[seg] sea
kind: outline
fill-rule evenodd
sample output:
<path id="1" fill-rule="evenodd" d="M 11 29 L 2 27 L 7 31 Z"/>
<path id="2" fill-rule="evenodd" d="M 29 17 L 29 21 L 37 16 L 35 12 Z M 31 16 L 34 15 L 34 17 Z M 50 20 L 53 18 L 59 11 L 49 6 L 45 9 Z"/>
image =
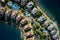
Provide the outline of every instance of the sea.
<path id="1" fill-rule="evenodd" d="M 39 5 L 48 15 L 54 19 L 58 26 L 58 27 L 60 31 L 60 1 L 58 0 L 37 0 L 37 1 Z M 0 40 L 23 40 L 21 38 L 21 34 L 20 30 L 17 29 L 10 25 L 3 23 L 0 22 Z"/>
<path id="2" fill-rule="evenodd" d="M 5 23 L 0 22 L 0 40 L 22 40 L 21 35 L 21 34 L 20 30 L 19 30 L 13 26 L 9 25 Z"/>
<path id="3" fill-rule="evenodd" d="M 48 14 L 49 17 L 51 17 L 55 22 L 57 24 L 59 31 L 60 32 L 60 0 L 37 0 L 38 5 L 42 8 L 42 10 L 44 10 L 46 12 L 46 14 Z M 60 34 L 60 33 L 59 34 Z"/>

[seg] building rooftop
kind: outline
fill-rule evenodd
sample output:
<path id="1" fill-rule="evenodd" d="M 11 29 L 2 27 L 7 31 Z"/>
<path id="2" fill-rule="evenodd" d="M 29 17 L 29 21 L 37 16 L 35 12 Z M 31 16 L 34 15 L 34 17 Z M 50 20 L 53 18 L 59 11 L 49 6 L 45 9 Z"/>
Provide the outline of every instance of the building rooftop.
<path id="1" fill-rule="evenodd" d="M 21 0 L 21 5 L 24 6 L 26 5 L 28 0 Z"/>
<path id="2" fill-rule="evenodd" d="M 53 24 L 52 26 L 51 24 L 47 29 L 50 31 L 52 31 L 54 28 Z"/>
<path id="3" fill-rule="evenodd" d="M 50 33 L 52 35 L 54 35 L 58 32 L 56 30 L 52 30 Z"/>
<path id="4" fill-rule="evenodd" d="M 12 6 L 14 4 L 10 1 L 6 3 L 8 4 L 6 5 Z"/>
<path id="5" fill-rule="evenodd" d="M 28 32 L 27 31 L 27 35 L 34 35 L 32 30 Z"/>
<path id="6" fill-rule="evenodd" d="M 26 23 L 27 21 L 26 17 L 25 19 L 23 19 L 19 22 L 22 24 Z"/>
<path id="7" fill-rule="evenodd" d="M 53 36 L 51 37 L 55 40 L 56 39 L 58 39 L 58 35 L 56 34 Z"/>
<path id="8" fill-rule="evenodd" d="M 17 11 L 13 11 L 11 15 L 11 18 L 14 19 L 16 17 L 17 13 Z"/>
<path id="9" fill-rule="evenodd" d="M 17 10 L 21 7 L 16 4 L 14 4 L 10 7 L 12 7 L 12 9 Z"/>
<path id="10" fill-rule="evenodd" d="M 10 16 L 12 10 L 11 9 L 7 9 L 7 11 L 5 13 L 6 16 Z"/>
<path id="11" fill-rule="evenodd" d="M 28 38 L 32 38 L 34 34 L 33 35 L 33 31 L 30 31 L 26 33 L 26 37 Z"/>
<path id="12" fill-rule="evenodd" d="M 0 10 L 0 15 L 4 15 L 4 9 L 2 7 Z"/>
<path id="13" fill-rule="evenodd" d="M 24 30 L 27 28 L 32 28 L 30 24 L 24 26 Z"/>
<path id="14" fill-rule="evenodd" d="M 22 17 L 18 14 L 17 18 L 16 16 L 16 21 L 19 21 L 21 18 Z"/>
<path id="15" fill-rule="evenodd" d="M 17 10 L 21 7 L 17 5 L 19 4 L 14 4 L 14 3 L 10 1 L 6 4 L 9 5 L 13 10 Z"/>
<path id="16" fill-rule="evenodd" d="M 32 13 L 32 14 L 36 14 L 38 11 L 38 9 L 37 8 L 33 8 Z"/>
<path id="17" fill-rule="evenodd" d="M 48 27 L 50 25 L 50 21 L 46 20 L 44 24 L 44 26 Z"/>
<path id="18" fill-rule="evenodd" d="M 39 21 L 41 24 L 46 18 L 44 16 L 40 16 Z"/>
<path id="19" fill-rule="evenodd" d="M 41 40 L 41 38 L 45 40 L 50 40 L 48 39 L 48 36 L 50 36 L 50 38 L 54 39 L 54 40 L 58 40 L 58 35 L 56 34 L 58 30 L 57 29 L 55 29 L 55 25 L 54 25 L 54 22 L 51 21 L 49 18 L 48 15 L 46 15 L 44 14 L 45 12 L 41 11 L 41 9 L 38 8 L 38 6 L 34 5 L 35 4 L 35 2 L 33 2 L 33 0 L 11 0 L 11 1 L 8 1 L 6 5 L 7 7 L 5 7 L 6 8 L 6 10 L 4 9 L 3 5 L 2 8 L 0 7 L 0 16 L 2 14 L 3 16 L 0 17 L 3 20 L 4 19 L 5 22 L 5 17 L 7 22 L 8 21 L 11 24 L 15 26 L 16 25 L 22 31 L 23 34 L 22 35 L 24 38 L 23 39 L 25 39 L 25 40 Z M 4 2 L 2 2 L 4 6 Z M 18 4 L 17 2 L 19 2 Z M 15 19 L 14 21 L 13 19 Z M 46 38 L 45 36 L 47 36 Z M 13 2 L 13 1 L 15 1 Z M 20 8 L 20 7 L 22 7 Z M 35 15 L 35 14 L 37 14 Z M 43 24 L 41 25 L 41 24 Z M 26 13 L 25 13 L 26 12 Z M 3 14 L 4 14 L 4 15 Z M 12 23 L 11 23 L 12 22 Z M 43 36 L 44 36 L 44 37 Z M 26 38 L 26 39 L 25 38 Z"/>
<path id="20" fill-rule="evenodd" d="M 29 9 L 31 9 L 34 5 L 35 4 L 31 1 L 32 2 L 30 2 L 25 6 Z"/>

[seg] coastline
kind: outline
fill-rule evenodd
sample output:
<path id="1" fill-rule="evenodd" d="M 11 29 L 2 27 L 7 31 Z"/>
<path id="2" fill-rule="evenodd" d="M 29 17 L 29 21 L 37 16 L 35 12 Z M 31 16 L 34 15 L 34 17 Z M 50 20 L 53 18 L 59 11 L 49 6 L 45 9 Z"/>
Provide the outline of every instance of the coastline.
<path id="1" fill-rule="evenodd" d="M 0 22 L 1 25 L 0 25 L 0 31 L 2 32 L 0 33 L 0 40 L 5 40 L 6 39 L 6 40 L 12 40 L 13 39 L 13 40 L 21 40 L 21 38 L 20 37 L 21 35 L 20 35 L 20 31 L 18 29 L 15 28 L 12 28 L 13 26 L 9 25 L 5 23 L 2 23 Z M 3 37 L 1 38 L 1 37 Z M 2 39 L 2 38 L 4 38 Z"/>
<path id="2" fill-rule="evenodd" d="M 55 21 L 53 16 L 53 19 L 50 14 L 50 17 L 49 14 L 47 14 L 43 7 L 40 6 L 37 2 L 38 2 L 39 1 L 35 0 L 38 1 L 36 2 L 38 5 L 39 8 L 48 16 L 51 20 Z"/>
<path id="3" fill-rule="evenodd" d="M 38 5 L 37 7 L 43 14 L 47 19 L 53 23 L 53 26 L 54 24 L 57 29 L 58 29 L 57 25 L 55 25 L 56 23 L 44 12 Z M 59 32 L 59 31 L 58 30 L 58 32 Z"/>
<path id="4" fill-rule="evenodd" d="M 59 32 L 58 28 L 56 24 L 53 20 L 53 19 L 48 16 L 38 5 L 37 7 L 43 14 L 49 21 L 51 21 L 57 30 L 58 35 L 59 33 Z"/>
<path id="5" fill-rule="evenodd" d="M 55 28 L 57 29 L 57 33 L 59 37 L 59 30 L 57 25 L 53 18 L 52 18 L 40 7 L 36 1 L 37 5 L 36 5 L 38 9 L 43 13 L 43 14 L 47 19 L 52 22 Z M 37 0 L 36 0 L 37 1 Z"/>
<path id="6" fill-rule="evenodd" d="M 37 5 L 35 5 L 36 7 L 39 11 L 42 12 L 42 14 L 46 17 L 46 19 L 48 19 L 56 29 L 57 30 L 57 33 L 59 37 L 59 30 L 58 30 L 58 27 L 57 25 L 51 17 L 38 4 L 37 2 L 35 4 L 37 4 Z M 21 27 L 19 26 L 19 29 L 22 30 L 21 35 L 22 35 L 21 37 L 23 37 L 24 40 L 26 40 L 26 34 L 23 29 L 21 29 Z M 29 19 L 22 14 L 24 16 L 24 18 L 26 18 L 28 20 Z M 36 1 L 36 0 L 33 0 L 33 1 Z M 34 40 L 34 38 L 32 40 Z M 32 25 L 29 25 L 32 26 Z M 32 31 L 33 32 L 33 30 Z M 23 32 L 23 34 L 22 33 Z M 19 12 L 20 13 L 20 12 Z M 21 13 L 22 13 L 22 12 Z M 31 23 L 30 23 L 31 24 Z M 60 38 L 59 38 L 60 39 Z"/>
<path id="7" fill-rule="evenodd" d="M 59 27 L 60 28 L 59 24 L 57 23 L 58 22 L 58 20 L 56 20 L 56 16 L 53 15 L 53 12 L 50 12 L 50 10 L 49 11 L 44 8 L 42 4 L 37 3 L 39 7 L 42 9 L 51 20 L 54 21 L 57 24 L 59 31 L 60 31 Z M 39 2 L 39 0 L 36 0 L 37 2 Z M 60 36 L 60 34 L 59 35 Z M 50 14 L 51 13 L 51 14 Z M 59 32 L 60 33 L 60 32 Z"/>

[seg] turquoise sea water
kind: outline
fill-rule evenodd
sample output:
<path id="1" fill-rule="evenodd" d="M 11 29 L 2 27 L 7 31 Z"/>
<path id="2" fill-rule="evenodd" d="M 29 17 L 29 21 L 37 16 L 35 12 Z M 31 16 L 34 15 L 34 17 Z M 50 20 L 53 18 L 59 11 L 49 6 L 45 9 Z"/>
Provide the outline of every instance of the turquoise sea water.
<path id="1" fill-rule="evenodd" d="M 1 23 L 0 21 L 0 40 L 21 40 L 21 35 L 20 31 L 12 26 L 8 25 L 9 24 Z"/>
<path id="2" fill-rule="evenodd" d="M 58 27 L 60 31 L 60 1 L 58 0 L 37 0 L 40 7 L 52 18 L 54 18 L 54 19 L 58 26 Z"/>

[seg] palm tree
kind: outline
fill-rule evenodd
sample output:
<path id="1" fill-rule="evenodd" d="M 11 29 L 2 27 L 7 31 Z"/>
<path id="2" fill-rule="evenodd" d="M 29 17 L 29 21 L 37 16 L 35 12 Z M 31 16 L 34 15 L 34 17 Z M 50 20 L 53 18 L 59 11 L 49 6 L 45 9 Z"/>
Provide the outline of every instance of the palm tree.
<path id="1" fill-rule="evenodd" d="M 39 18 L 41 15 L 42 17 L 42 15 L 41 11 L 38 11 L 34 16 L 34 18 Z"/>
<path id="2" fill-rule="evenodd" d="M 42 40 L 44 40 L 44 36 L 42 32 L 40 30 L 36 30 L 36 33 L 40 35 L 41 39 Z"/>

